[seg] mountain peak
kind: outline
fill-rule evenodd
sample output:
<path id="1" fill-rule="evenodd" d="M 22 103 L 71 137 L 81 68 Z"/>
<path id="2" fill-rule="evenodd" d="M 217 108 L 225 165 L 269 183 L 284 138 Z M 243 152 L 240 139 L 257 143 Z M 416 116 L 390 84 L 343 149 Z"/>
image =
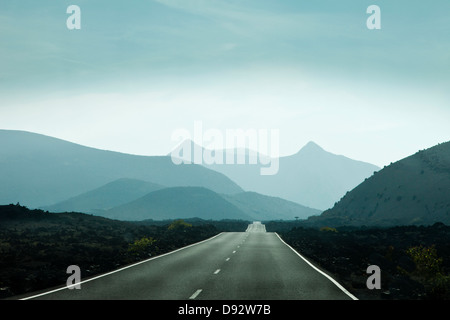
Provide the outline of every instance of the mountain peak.
<path id="1" fill-rule="evenodd" d="M 309 152 L 324 151 L 324 149 L 314 142 L 313 141 L 309 141 L 299 152 Z"/>

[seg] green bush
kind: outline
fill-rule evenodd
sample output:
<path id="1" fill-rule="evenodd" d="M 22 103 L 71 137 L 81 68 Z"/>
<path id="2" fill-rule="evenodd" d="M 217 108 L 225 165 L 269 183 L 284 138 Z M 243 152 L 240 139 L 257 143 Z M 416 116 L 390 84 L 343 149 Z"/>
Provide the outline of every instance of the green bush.
<path id="1" fill-rule="evenodd" d="M 413 260 L 416 266 L 418 272 L 422 275 L 426 277 L 433 277 L 440 272 L 441 267 L 442 263 L 442 258 L 437 257 L 437 252 L 434 245 L 427 248 L 420 245 L 407 249 L 407 253 Z"/>
<path id="2" fill-rule="evenodd" d="M 322 227 L 321 226 L 320 231 L 327 232 L 336 232 L 336 233 L 338 232 L 336 228 L 325 226 L 326 227 Z"/>
<path id="3" fill-rule="evenodd" d="M 149 250 L 156 241 L 156 240 L 151 237 L 142 237 L 141 239 L 133 241 L 135 242 L 131 244 L 129 244 L 128 251 L 129 252 L 134 255 L 138 256 L 143 254 L 148 253 Z"/>
<path id="4" fill-rule="evenodd" d="M 429 247 L 417 246 L 407 249 L 407 253 L 411 256 L 416 266 L 416 278 L 422 283 L 426 289 L 429 297 L 435 299 L 448 299 L 450 292 L 450 277 L 444 274 L 442 270 L 442 258 L 438 257 L 436 247 L 433 245 Z"/>
<path id="5" fill-rule="evenodd" d="M 176 220 L 171 223 L 168 228 L 168 230 L 175 230 L 188 228 L 192 227 L 192 224 L 190 224 L 181 219 L 180 220 Z"/>

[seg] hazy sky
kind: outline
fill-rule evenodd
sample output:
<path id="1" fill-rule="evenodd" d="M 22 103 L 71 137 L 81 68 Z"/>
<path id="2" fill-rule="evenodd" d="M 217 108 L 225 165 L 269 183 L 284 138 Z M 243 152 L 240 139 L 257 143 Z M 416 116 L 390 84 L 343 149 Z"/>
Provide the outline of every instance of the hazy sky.
<path id="1" fill-rule="evenodd" d="M 1 0 L 0 6 L 0 129 L 16 129 L 40 133 L 98 148 L 144 155 L 166 154 L 177 144 L 171 140 L 172 132 L 181 128 L 193 131 L 195 121 L 202 121 L 204 129 L 280 129 L 280 153 L 285 156 L 296 152 L 309 141 L 314 141 L 328 151 L 382 166 L 450 138 L 450 1 L 360 0 L 177 0 L 107 1 Z M 66 7 L 76 3 L 81 9 L 81 30 L 68 30 Z M 381 8 L 381 30 L 368 30 L 366 8 L 375 3 Z"/>

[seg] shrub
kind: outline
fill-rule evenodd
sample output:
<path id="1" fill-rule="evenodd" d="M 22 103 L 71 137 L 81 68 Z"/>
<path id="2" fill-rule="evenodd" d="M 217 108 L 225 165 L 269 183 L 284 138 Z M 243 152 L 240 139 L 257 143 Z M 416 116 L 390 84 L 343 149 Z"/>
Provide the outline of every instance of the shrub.
<path id="1" fill-rule="evenodd" d="M 426 277 L 432 277 L 439 273 L 441 268 L 442 262 L 442 258 L 438 258 L 436 249 L 434 245 L 430 247 L 426 248 L 420 245 L 407 249 L 407 254 L 410 255 L 416 265 L 417 271 L 421 274 Z"/>
<path id="2" fill-rule="evenodd" d="M 336 228 L 325 226 L 326 227 L 322 227 L 321 226 L 320 231 L 327 232 L 336 232 L 336 233 L 338 232 Z"/>
<path id="3" fill-rule="evenodd" d="M 133 241 L 135 242 L 131 244 L 129 244 L 128 250 L 131 254 L 136 255 L 138 256 L 146 253 L 156 241 L 156 240 L 151 237 L 142 237 L 141 239 Z"/>
<path id="4" fill-rule="evenodd" d="M 416 266 L 417 276 L 420 282 L 427 288 L 427 292 L 430 298 L 437 299 L 447 299 L 450 292 L 450 277 L 444 274 L 441 267 L 443 260 L 437 256 L 437 252 L 434 245 L 428 247 L 418 246 L 407 249 L 407 253 L 411 256 Z"/>
<path id="5" fill-rule="evenodd" d="M 181 219 L 180 220 L 176 220 L 171 223 L 168 228 L 168 230 L 175 230 L 188 228 L 192 227 L 192 224 L 190 224 Z"/>

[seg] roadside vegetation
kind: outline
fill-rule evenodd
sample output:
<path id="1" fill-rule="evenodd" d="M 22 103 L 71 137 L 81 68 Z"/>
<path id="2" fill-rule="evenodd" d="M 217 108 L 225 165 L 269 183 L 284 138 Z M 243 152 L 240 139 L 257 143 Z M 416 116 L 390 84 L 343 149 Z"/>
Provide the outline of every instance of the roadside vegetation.
<path id="1" fill-rule="evenodd" d="M 30 210 L 18 204 L 0 207 L 0 299 L 65 284 L 68 276 L 66 272 L 68 265 L 78 265 L 84 278 L 107 272 L 132 263 L 172 251 L 176 249 L 211 237 L 223 231 L 245 231 L 248 222 L 240 221 L 218 221 L 212 222 L 196 219 L 191 222 L 181 220 L 157 222 L 147 221 L 140 223 L 118 221 L 80 213 L 50 213 L 39 210 Z"/>
<path id="2" fill-rule="evenodd" d="M 277 232 L 291 246 L 314 263 L 330 273 L 345 287 L 360 299 L 427 300 L 445 300 L 450 299 L 450 227 L 438 222 L 431 226 L 403 226 L 388 228 L 346 227 L 330 228 L 326 227 L 318 228 L 302 227 L 300 222 L 266 222 L 266 231 Z M 381 290 L 367 290 L 366 281 L 369 276 L 366 272 L 369 265 L 378 265 L 381 270 Z"/>
<path id="3" fill-rule="evenodd" d="M 50 213 L 39 210 L 30 210 L 18 204 L 0 207 L 0 298 L 5 298 L 65 284 L 68 276 L 65 271 L 69 265 L 78 265 L 84 278 L 110 271 L 135 262 L 144 260 L 211 237 L 223 231 L 245 231 L 249 222 L 237 220 L 208 221 L 197 219 L 158 221 L 126 222 L 78 213 Z M 276 232 L 289 244 L 312 262 L 328 272 L 360 299 L 404 299 L 431 300 L 450 299 L 450 227 L 440 223 L 429 226 L 409 226 L 386 228 L 348 227 L 330 227 L 314 228 L 302 226 L 301 221 L 274 221 L 264 223 L 268 232 Z M 368 265 L 378 265 L 381 269 L 381 290 L 370 290 L 366 288 L 367 272 Z"/>

